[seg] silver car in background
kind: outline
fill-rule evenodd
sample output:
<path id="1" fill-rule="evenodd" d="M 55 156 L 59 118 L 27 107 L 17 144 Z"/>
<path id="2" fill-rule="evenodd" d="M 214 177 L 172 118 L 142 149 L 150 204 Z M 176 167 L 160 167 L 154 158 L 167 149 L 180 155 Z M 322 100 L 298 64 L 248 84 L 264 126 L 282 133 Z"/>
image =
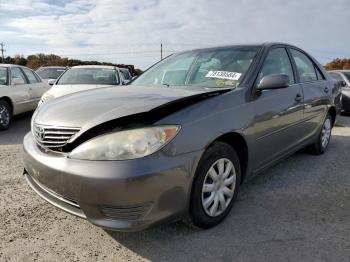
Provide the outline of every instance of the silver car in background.
<path id="1" fill-rule="evenodd" d="M 51 86 L 68 68 L 63 66 L 46 66 L 44 67 L 40 67 L 40 68 L 36 70 L 36 72 L 43 80 L 48 82 Z"/>
<path id="2" fill-rule="evenodd" d="M 4 130 L 9 127 L 13 116 L 26 112 L 35 110 L 42 94 L 49 90 L 50 86 L 46 83 L 31 69 L 23 66 L 7 64 L 0 64 L 0 130 Z"/>
<path id="3" fill-rule="evenodd" d="M 340 84 L 342 87 L 342 110 L 347 113 L 349 113 L 350 111 L 350 70 L 334 70 L 328 72 L 331 77 L 340 82 Z"/>
<path id="4" fill-rule="evenodd" d="M 128 83 L 124 78 L 118 67 L 113 66 L 95 65 L 85 65 L 83 66 L 75 66 L 70 68 L 61 75 L 55 82 L 50 90 L 43 95 L 40 101 L 40 104 L 46 101 L 54 99 L 58 97 L 82 91 L 99 88 L 124 85 Z"/>

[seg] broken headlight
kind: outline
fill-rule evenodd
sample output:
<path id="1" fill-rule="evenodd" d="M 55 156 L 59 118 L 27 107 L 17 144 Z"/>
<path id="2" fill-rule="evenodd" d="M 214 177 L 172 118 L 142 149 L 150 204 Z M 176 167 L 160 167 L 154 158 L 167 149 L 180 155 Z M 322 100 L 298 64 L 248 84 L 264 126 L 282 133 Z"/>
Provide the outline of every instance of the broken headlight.
<path id="1" fill-rule="evenodd" d="M 87 141 L 79 146 L 70 153 L 69 157 L 73 159 L 90 160 L 125 160 L 139 158 L 152 154 L 160 149 L 175 137 L 181 127 L 177 126 L 158 126 L 156 127 L 148 127 L 116 132 L 102 135 Z"/>

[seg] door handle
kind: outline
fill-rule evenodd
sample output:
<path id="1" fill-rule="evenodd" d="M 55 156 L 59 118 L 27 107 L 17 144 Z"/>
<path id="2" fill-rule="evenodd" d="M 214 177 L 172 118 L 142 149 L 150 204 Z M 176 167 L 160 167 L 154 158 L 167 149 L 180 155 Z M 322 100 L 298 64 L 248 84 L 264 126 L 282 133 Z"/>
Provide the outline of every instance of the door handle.
<path id="1" fill-rule="evenodd" d="M 324 92 L 327 93 L 329 92 L 329 88 L 327 86 L 324 88 Z"/>
<path id="2" fill-rule="evenodd" d="M 302 100 L 302 96 L 299 92 L 295 97 L 295 101 L 300 102 Z"/>

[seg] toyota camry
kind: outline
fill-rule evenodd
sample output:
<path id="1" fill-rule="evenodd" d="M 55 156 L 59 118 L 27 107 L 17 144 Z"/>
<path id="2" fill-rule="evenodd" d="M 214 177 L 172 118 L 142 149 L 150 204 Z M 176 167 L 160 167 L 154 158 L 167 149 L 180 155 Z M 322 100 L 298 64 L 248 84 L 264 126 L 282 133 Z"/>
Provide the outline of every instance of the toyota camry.
<path id="1" fill-rule="evenodd" d="M 96 225 L 110 230 L 135 231 L 168 221 L 183 220 L 199 228 L 210 228 L 224 220 L 232 209 L 241 183 L 258 174 L 296 151 L 306 147 L 314 154 L 322 154 L 327 150 L 331 137 L 331 131 L 338 112 L 334 105 L 333 82 L 320 64 L 311 56 L 297 47 L 280 43 L 266 43 L 249 45 L 236 45 L 187 51 L 175 54 L 157 63 L 127 87 L 95 89 L 64 96 L 42 104 L 33 115 L 31 131 L 24 137 L 24 176 L 34 191 L 50 203 L 67 212 L 87 220 Z"/>

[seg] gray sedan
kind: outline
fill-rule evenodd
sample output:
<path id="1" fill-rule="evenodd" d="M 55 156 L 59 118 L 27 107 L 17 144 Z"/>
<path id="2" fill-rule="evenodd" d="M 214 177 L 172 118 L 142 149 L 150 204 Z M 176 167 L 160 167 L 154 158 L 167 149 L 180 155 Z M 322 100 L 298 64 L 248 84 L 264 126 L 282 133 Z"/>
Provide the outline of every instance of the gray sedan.
<path id="1" fill-rule="evenodd" d="M 332 81 L 319 63 L 304 51 L 296 47 L 279 43 L 255 45 L 243 45 L 194 50 L 173 55 L 153 66 L 127 87 L 96 89 L 65 96 L 45 103 L 37 109 L 32 118 L 32 132 L 24 136 L 24 148 L 25 178 L 34 191 L 50 203 L 67 212 L 88 220 L 95 225 L 111 230 L 132 231 L 144 229 L 162 222 L 182 219 L 199 228 L 209 228 L 221 223 L 231 210 L 242 182 L 257 174 L 305 146 L 314 154 L 323 154 L 327 149 L 331 136 L 331 131 L 338 112 L 335 107 Z"/>

